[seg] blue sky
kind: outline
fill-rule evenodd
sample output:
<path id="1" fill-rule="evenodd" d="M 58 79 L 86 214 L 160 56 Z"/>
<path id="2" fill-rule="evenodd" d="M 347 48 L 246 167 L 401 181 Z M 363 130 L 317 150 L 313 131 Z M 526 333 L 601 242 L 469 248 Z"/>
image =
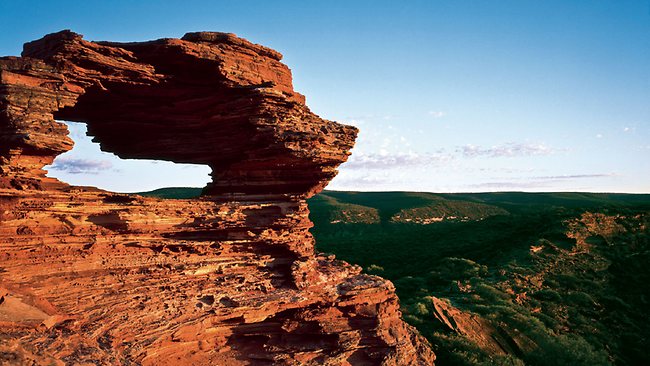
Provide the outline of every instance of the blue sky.
<path id="1" fill-rule="evenodd" d="M 307 103 L 319 116 L 358 126 L 362 130 L 352 156 L 328 188 L 352 190 L 492 191 L 496 190 L 650 192 L 650 6 L 648 1 L 394 1 L 184 1 L 157 1 L 4 1 L 0 2 L 0 55 L 19 55 L 23 43 L 62 29 L 71 29 L 91 40 L 135 41 L 180 36 L 189 31 L 209 30 L 230 32 L 281 51 L 293 72 L 295 89 L 307 96 Z M 167 163 L 131 162 L 126 165 L 109 156 L 101 154 L 86 142 L 80 142 L 78 148 L 62 157 L 49 173 L 69 183 L 94 185 L 118 191 L 135 191 L 173 185 L 202 185 L 207 179 L 208 168 Z M 84 125 L 74 125 L 72 133 L 77 141 L 83 137 Z"/>

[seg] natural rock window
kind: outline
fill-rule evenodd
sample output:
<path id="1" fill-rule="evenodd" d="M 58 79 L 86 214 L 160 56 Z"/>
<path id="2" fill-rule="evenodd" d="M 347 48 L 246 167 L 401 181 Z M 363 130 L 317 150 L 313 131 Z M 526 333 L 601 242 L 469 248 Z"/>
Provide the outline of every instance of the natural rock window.
<path id="1" fill-rule="evenodd" d="M 90 42 L 68 30 L 26 44 L 21 57 L 0 57 L 0 331 L 0 355 L 19 364 L 194 365 L 432 365 L 435 357 L 424 338 L 402 320 L 393 285 L 385 279 L 361 273 L 361 268 L 315 252 L 306 199 L 321 191 L 336 174 L 338 166 L 346 160 L 357 136 L 357 128 L 322 119 L 310 111 L 303 96 L 293 90 L 291 74 L 280 53 L 229 34 L 208 32 L 190 33 L 181 38 L 132 43 Z M 66 126 L 54 120 L 84 122 L 103 149 L 125 159 L 152 159 L 210 166 L 212 179 L 199 198 L 166 200 L 69 185 L 46 175 L 44 167 L 54 163 L 55 157 L 74 148 Z"/>
<path id="2" fill-rule="evenodd" d="M 101 151 L 100 144 L 93 141 L 93 137 L 87 135 L 87 127 L 85 123 L 58 121 L 67 125 L 70 132 L 68 136 L 74 141 L 74 149 L 57 156 L 52 164 L 45 167 L 48 172 L 47 176 L 52 177 L 67 183 L 79 186 L 91 186 L 115 192 L 143 192 L 165 187 L 203 187 L 211 180 L 209 175 L 211 170 L 207 165 L 193 164 L 181 164 L 168 161 L 145 159 L 122 159 L 112 153 Z"/>

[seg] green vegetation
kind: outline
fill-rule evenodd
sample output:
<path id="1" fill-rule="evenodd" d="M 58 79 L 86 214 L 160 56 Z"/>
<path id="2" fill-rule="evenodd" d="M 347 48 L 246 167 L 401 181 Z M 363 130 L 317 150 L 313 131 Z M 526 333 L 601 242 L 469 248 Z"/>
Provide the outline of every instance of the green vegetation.
<path id="1" fill-rule="evenodd" d="M 147 192 L 133 193 L 135 194 L 144 196 L 161 198 L 168 199 L 186 199 L 195 198 L 200 196 L 203 188 L 186 187 L 171 187 L 169 188 L 162 188 Z"/>
<path id="2" fill-rule="evenodd" d="M 309 200 L 314 233 L 319 251 L 337 254 L 338 258 L 363 266 L 367 272 L 390 279 L 395 284 L 405 318 L 430 340 L 442 365 L 650 365 L 650 259 L 650 195 L 567 193 L 522 193 L 444 194 L 393 192 L 362 193 L 326 191 Z M 511 342 L 510 351 L 504 354 L 492 352 L 461 333 L 450 331 L 436 321 L 431 296 L 449 299 L 454 307 L 467 314 L 474 314 L 487 321 L 498 334 Z M 166 198 L 198 196 L 200 189 L 159 190 L 147 194 Z"/>
<path id="3" fill-rule="evenodd" d="M 635 365 L 650 364 L 650 305 L 650 249 L 648 242 L 650 195 L 591 194 L 585 193 L 503 193 L 463 194 L 325 192 L 309 201 L 315 226 L 312 230 L 319 250 L 336 254 L 341 259 L 362 265 L 367 272 L 393 280 L 401 301 L 404 317 L 432 342 L 441 365 Z M 516 343 L 511 354 L 496 354 L 480 347 L 469 338 L 445 329 L 435 320 L 430 296 L 450 299 L 456 309 L 481 316 Z M 377 210 L 381 221 L 376 223 L 335 222 L 331 220 L 348 203 Z M 429 221 L 428 225 L 417 224 L 450 208 L 458 210 L 446 216 L 465 216 L 466 220 Z M 400 213 L 409 212 L 411 221 L 390 219 Z"/>

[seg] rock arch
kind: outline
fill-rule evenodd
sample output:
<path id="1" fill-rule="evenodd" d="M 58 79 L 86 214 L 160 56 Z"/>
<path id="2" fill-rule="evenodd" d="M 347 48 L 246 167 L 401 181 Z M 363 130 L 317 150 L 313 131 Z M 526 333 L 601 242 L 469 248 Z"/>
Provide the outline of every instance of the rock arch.
<path id="1" fill-rule="evenodd" d="M 393 285 L 378 277 L 361 274 L 358 267 L 315 253 L 305 199 L 322 190 L 349 154 L 357 129 L 319 118 L 306 107 L 303 96 L 293 91 L 291 74 L 278 52 L 225 33 L 202 32 L 186 34 L 183 38 L 134 43 L 90 42 L 70 31 L 61 31 L 25 45 L 22 57 L 0 57 L 0 268 L 0 351 L 26 362 L 78 363 L 101 360 L 106 364 L 381 364 L 431 364 L 434 357 L 423 338 L 401 320 Z M 66 129 L 55 118 L 85 122 L 104 150 L 125 158 L 143 158 L 210 165 L 214 177 L 199 200 L 164 200 L 111 193 L 97 189 L 70 186 L 46 176 L 43 167 L 73 146 Z"/>

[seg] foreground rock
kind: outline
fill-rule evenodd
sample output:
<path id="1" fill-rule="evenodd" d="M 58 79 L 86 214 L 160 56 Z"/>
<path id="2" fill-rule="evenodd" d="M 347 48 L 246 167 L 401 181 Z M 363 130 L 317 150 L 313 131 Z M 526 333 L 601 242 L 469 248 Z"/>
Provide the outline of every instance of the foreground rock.
<path id="1" fill-rule="evenodd" d="M 336 173 L 336 167 L 347 159 L 357 133 L 355 128 L 318 118 L 305 105 L 303 96 L 293 91 L 291 76 L 279 53 L 228 34 L 203 32 L 187 34 L 183 39 L 167 39 L 138 43 L 87 42 L 78 34 L 64 31 L 24 45 L 23 57 L 0 57 L 0 363 L 25 364 L 180 365 L 184 364 L 431 365 L 435 359 L 425 340 L 401 320 L 398 302 L 391 283 L 378 277 L 361 274 L 359 268 L 315 253 L 305 199 L 320 191 Z M 43 168 L 72 146 L 65 126 L 54 119 L 85 122 L 103 149 L 124 158 L 154 159 L 210 165 L 213 179 L 200 199 L 166 200 L 116 194 L 86 187 L 72 187 L 46 176 Z"/>

